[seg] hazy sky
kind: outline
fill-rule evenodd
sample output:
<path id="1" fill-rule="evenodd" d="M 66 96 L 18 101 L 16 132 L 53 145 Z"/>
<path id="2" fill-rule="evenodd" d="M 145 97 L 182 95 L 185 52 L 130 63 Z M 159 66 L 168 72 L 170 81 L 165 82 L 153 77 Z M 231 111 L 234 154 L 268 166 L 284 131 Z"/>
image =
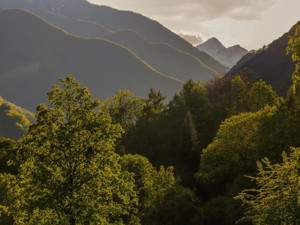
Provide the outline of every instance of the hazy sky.
<path id="1" fill-rule="evenodd" d="M 278 38 L 300 19 L 300 0 L 88 0 L 91 2 L 101 5 L 107 5 L 119 9 L 134 11 L 142 14 L 160 22 L 162 24 L 173 31 L 179 33 L 197 34 L 204 40 L 212 37 L 216 37 L 227 47 L 235 44 L 239 44 L 248 49 L 257 49 L 272 42 L 273 40 Z"/>

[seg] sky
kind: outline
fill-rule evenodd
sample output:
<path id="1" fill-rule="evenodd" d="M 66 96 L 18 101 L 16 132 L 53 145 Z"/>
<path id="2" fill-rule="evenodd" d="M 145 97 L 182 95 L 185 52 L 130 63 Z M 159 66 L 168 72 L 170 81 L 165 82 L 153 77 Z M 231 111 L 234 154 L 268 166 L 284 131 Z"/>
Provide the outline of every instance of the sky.
<path id="1" fill-rule="evenodd" d="M 296 22 L 300 20 L 300 0 L 88 0 L 91 2 L 100 5 L 106 5 L 117 9 L 133 11 L 144 15 L 159 22 L 166 27 L 176 33 L 185 34 L 189 36 L 192 40 L 199 39 L 206 40 L 212 37 L 216 37 L 227 47 L 237 44 L 239 44 L 249 50 L 261 48 L 263 45 L 267 45 L 287 32 Z"/>

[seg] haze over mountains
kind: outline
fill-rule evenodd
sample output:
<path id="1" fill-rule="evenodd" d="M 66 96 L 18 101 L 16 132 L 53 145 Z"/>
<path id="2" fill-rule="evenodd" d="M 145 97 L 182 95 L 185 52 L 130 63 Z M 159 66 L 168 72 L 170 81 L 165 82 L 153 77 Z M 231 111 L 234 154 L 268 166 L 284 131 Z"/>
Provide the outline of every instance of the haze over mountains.
<path id="1" fill-rule="evenodd" d="M 202 81 L 207 81 L 214 77 L 220 73 L 224 74 L 227 70 L 227 68 L 208 55 L 199 51 L 190 44 L 158 23 L 143 16 L 132 12 L 120 11 L 104 6 L 93 5 L 84 0 L 66 0 L 50 1 L 36 0 L 32 1 L 18 0 L 0 0 L 0 7 L 7 8 L 20 8 L 29 10 L 44 18 L 55 25 L 60 27 L 72 34 L 82 37 L 90 37 L 104 38 L 112 41 L 130 49 L 155 69 L 167 75 L 183 81 L 190 79 Z"/>
<path id="2" fill-rule="evenodd" d="M 235 45 L 227 48 L 216 38 L 212 38 L 201 44 L 197 45 L 197 47 L 199 50 L 204 52 L 208 54 L 217 60 L 222 64 L 230 68 L 236 64 L 242 57 L 243 56 L 249 52 L 244 48 L 238 45 Z"/>
<path id="3" fill-rule="evenodd" d="M 234 64 L 248 51 L 238 45 L 226 48 L 215 37 L 198 46 L 199 51 L 190 44 L 157 22 L 136 13 L 116 10 L 108 7 L 94 5 L 84 0 L 58 0 L 54 1 L 40 0 L 0 0 L 0 8 L 20 8 L 28 10 L 44 18 L 44 20 L 28 12 L 17 10 L 1 10 L 0 15 L 0 36 L 2 44 L 0 51 L 0 95 L 17 104 L 32 110 L 39 103 L 44 102 L 45 94 L 53 84 L 57 83 L 58 78 L 70 73 L 90 88 L 95 97 L 105 98 L 111 96 L 119 89 L 128 89 L 145 98 L 151 88 L 159 89 L 170 98 L 181 86 L 183 81 L 190 79 L 206 82 L 225 72 Z M 282 94 L 290 83 L 290 75 L 293 68 L 291 61 L 285 54 L 286 37 L 280 46 L 280 50 L 276 49 L 271 57 L 266 53 L 273 49 L 273 43 L 266 51 L 247 54 L 227 75 L 231 76 L 246 68 L 258 73 L 260 78 L 275 86 L 273 87 Z M 267 61 L 277 57 L 286 64 L 279 66 L 283 72 L 280 76 L 277 63 Z M 255 59 L 265 54 L 264 60 Z M 282 80 L 281 75 L 286 76 L 286 80 Z M 51 26 L 50 22 L 56 26 Z"/>
<path id="4" fill-rule="evenodd" d="M 271 84 L 276 91 L 281 95 L 285 95 L 292 81 L 292 74 L 295 69 L 294 63 L 292 61 L 291 56 L 286 54 L 286 49 L 289 38 L 291 36 L 295 33 L 295 28 L 297 24 L 300 24 L 300 20 L 296 25 L 292 27 L 289 31 L 279 38 L 267 46 L 264 47 L 257 51 L 251 52 L 246 55 L 228 72 L 227 76 L 233 76 L 240 73 L 244 71 L 249 71 L 255 74 L 257 80 L 260 79 L 264 80 L 266 83 Z"/>
<path id="5" fill-rule="evenodd" d="M 155 70 L 126 48 L 120 46 L 108 41 L 99 39 L 86 39 L 80 38 L 70 35 L 55 27 L 50 25 L 40 18 L 30 13 L 19 10 L 2 10 L 0 13 L 0 38 L 1 42 L 0 53 L 0 95 L 9 100 L 15 103 L 31 110 L 38 104 L 45 101 L 45 95 L 52 85 L 58 82 L 59 78 L 71 73 L 80 81 L 90 89 L 95 96 L 103 98 L 113 95 L 117 90 L 124 89 L 129 89 L 141 96 L 146 96 L 152 86 L 159 89 L 169 96 L 181 87 L 181 83 Z"/>

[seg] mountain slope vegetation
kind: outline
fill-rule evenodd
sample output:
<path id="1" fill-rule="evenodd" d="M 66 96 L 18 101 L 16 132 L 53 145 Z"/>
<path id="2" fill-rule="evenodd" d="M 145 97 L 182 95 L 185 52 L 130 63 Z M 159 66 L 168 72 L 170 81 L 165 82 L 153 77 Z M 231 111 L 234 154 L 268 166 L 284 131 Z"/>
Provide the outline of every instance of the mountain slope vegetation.
<path id="1" fill-rule="evenodd" d="M 0 136 L 8 138 L 16 139 L 22 136 L 23 136 L 24 132 L 29 128 L 30 123 L 34 121 L 34 118 L 32 113 L 26 110 L 7 101 L 1 97 L 0 98 Z"/>

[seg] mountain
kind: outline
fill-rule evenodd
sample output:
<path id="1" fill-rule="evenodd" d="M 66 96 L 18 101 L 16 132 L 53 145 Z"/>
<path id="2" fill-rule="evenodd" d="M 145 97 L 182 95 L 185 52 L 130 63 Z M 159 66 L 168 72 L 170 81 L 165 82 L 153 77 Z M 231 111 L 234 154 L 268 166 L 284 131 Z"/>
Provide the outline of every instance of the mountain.
<path id="1" fill-rule="evenodd" d="M 274 89 L 281 95 L 284 96 L 291 84 L 292 80 L 292 74 L 295 69 L 295 67 L 291 59 L 291 56 L 286 54 L 286 49 L 289 37 L 294 35 L 296 25 L 294 25 L 289 31 L 279 38 L 267 46 L 265 46 L 259 50 L 251 52 L 246 55 L 230 70 L 226 76 L 234 76 L 234 75 L 244 71 L 251 71 L 256 74 L 257 78 L 255 79 L 262 79 L 267 83 L 272 85 Z M 299 22 L 296 24 L 300 24 L 300 20 Z"/>
<path id="2" fill-rule="evenodd" d="M 31 110 L 38 104 L 45 101 L 46 92 L 50 89 L 53 84 L 57 83 L 59 78 L 68 74 L 72 74 L 81 82 L 91 90 L 92 94 L 96 97 L 103 98 L 111 96 L 118 90 L 123 89 L 128 89 L 145 98 L 151 88 L 159 89 L 165 94 L 170 97 L 181 87 L 182 83 L 155 70 L 130 50 L 121 46 L 105 40 L 80 38 L 69 34 L 60 29 L 49 24 L 45 21 L 31 13 L 20 10 L 1 10 L 0 15 L 0 95 L 21 106 Z"/>
<path id="3" fill-rule="evenodd" d="M 0 7 L 9 8 L 20 8 L 29 10 L 42 17 L 53 24 L 64 29 L 66 31 L 77 36 L 95 38 L 103 38 L 114 42 L 128 48 L 154 68 L 159 71 L 168 75 L 184 81 L 191 79 L 201 81 L 206 81 L 212 79 L 219 73 L 223 74 L 229 70 L 207 54 L 200 53 L 197 49 L 187 42 L 155 21 L 138 14 L 132 12 L 115 10 L 109 7 L 94 5 L 84 0 L 58 0 L 54 1 L 38 0 L 33 0 L 29 1 L 23 0 L 0 0 Z"/>
<path id="4" fill-rule="evenodd" d="M 212 38 L 201 44 L 200 43 L 197 47 L 199 51 L 201 51 L 205 52 L 217 60 L 224 65 L 230 68 L 236 64 L 244 55 L 248 53 L 248 51 L 240 46 L 239 45 L 235 45 L 231 47 L 226 48 L 219 40 L 215 38 Z"/>
<path id="5" fill-rule="evenodd" d="M 34 121 L 34 116 L 31 112 L 13 104 L 0 97 L 0 125 L 1 123 L 0 130 L 0 137 L 4 137 L 8 138 L 17 139 L 22 136 L 27 129 L 29 127 L 30 123 Z"/>

